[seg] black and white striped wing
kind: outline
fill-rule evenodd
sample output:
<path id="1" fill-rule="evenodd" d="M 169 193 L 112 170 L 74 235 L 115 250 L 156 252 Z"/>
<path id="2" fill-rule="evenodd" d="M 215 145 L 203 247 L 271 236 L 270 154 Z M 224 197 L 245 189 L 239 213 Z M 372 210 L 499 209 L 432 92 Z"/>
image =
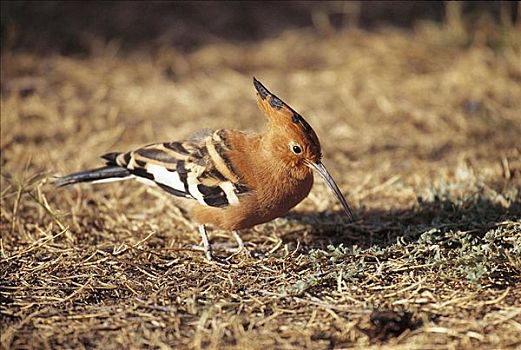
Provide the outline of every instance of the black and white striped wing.
<path id="1" fill-rule="evenodd" d="M 138 179 L 148 183 L 156 184 L 164 190 L 173 195 L 197 200 L 200 204 L 215 207 L 225 207 L 229 205 L 238 205 L 240 195 L 247 193 L 249 189 L 240 183 L 240 179 L 233 169 L 226 155 L 229 148 L 225 138 L 226 130 L 217 130 L 206 137 L 190 141 L 154 144 L 126 153 L 110 153 L 103 156 L 109 165 L 117 165 L 125 168 Z"/>

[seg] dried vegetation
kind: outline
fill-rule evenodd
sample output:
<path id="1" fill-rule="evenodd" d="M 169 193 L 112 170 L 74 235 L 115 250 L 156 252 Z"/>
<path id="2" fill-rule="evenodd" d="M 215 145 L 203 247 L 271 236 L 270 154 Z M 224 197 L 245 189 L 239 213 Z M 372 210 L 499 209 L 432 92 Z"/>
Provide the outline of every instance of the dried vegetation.
<path id="1" fill-rule="evenodd" d="M 424 22 L 409 33 L 391 28 L 370 32 L 354 29 L 326 34 L 306 29 L 287 31 L 274 38 L 248 43 L 214 43 L 186 53 L 168 47 L 153 51 L 119 52 L 117 41 L 103 44 L 93 39 L 91 52 L 83 57 L 2 50 L 2 54 L 0 276 L 2 348 L 285 348 L 343 348 L 372 346 L 386 348 L 513 348 L 521 346 L 521 66 L 520 28 L 489 28 L 473 36 L 449 22 L 442 26 Z M 251 78 L 254 74 L 308 119 L 322 139 L 326 162 L 358 214 L 359 220 L 348 224 L 329 190 L 318 180 L 309 198 L 286 217 L 241 233 L 252 256 L 235 255 L 229 268 L 207 263 L 202 254 L 189 248 L 198 242 L 197 230 L 161 192 L 132 183 L 56 189 L 50 183 L 51 176 L 98 165 L 98 155 L 158 141 L 181 139 L 201 127 L 259 129 L 264 121 L 255 104 Z M 230 241 L 226 232 L 211 232 L 215 243 Z"/>

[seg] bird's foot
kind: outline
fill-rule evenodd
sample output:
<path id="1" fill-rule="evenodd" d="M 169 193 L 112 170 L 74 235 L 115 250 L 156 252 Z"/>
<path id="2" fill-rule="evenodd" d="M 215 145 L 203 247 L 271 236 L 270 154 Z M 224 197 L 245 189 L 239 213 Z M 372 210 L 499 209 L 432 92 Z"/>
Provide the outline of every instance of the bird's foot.
<path id="1" fill-rule="evenodd" d="M 209 261 L 214 261 L 221 264 L 228 265 L 230 264 L 230 259 L 242 252 L 244 252 L 249 255 L 249 251 L 245 248 L 244 244 L 237 231 L 232 231 L 232 235 L 237 243 L 237 247 L 230 249 L 230 245 L 226 243 L 222 244 L 213 244 L 213 247 L 224 247 L 224 250 L 228 252 L 233 252 L 230 256 L 226 258 L 222 258 L 214 255 L 212 251 L 212 246 L 209 241 L 207 236 L 205 226 L 200 224 L 199 228 L 199 232 L 202 240 L 202 246 L 193 246 L 192 248 L 196 250 L 202 250 L 206 256 Z"/>
<path id="2" fill-rule="evenodd" d="M 226 266 L 230 265 L 229 258 L 230 257 L 222 257 L 218 256 L 213 253 L 212 249 L 207 249 L 207 247 L 198 245 L 192 245 L 191 249 L 193 250 L 200 251 L 204 252 L 206 257 L 208 261 L 217 263 L 217 264 L 221 265 Z"/>

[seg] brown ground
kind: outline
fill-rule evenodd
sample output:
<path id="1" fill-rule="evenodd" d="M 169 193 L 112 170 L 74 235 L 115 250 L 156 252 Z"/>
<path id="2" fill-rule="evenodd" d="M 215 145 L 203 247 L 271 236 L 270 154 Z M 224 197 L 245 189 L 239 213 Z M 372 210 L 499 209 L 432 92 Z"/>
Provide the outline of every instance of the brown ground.
<path id="1" fill-rule="evenodd" d="M 290 30 L 265 41 L 209 44 L 187 53 L 168 48 L 155 51 L 121 52 L 116 41 L 104 43 L 92 39 L 90 53 L 82 57 L 2 50 L 1 158 L 1 343 L 3 348 L 241 348 L 264 349 L 377 347 L 390 348 L 513 348 L 521 346 L 521 29 L 488 27 L 471 35 L 454 23 L 439 25 L 425 23 L 408 32 L 387 28 L 373 33 L 355 29 L 318 34 L 310 29 Z M 195 225 L 184 218 L 166 194 L 133 182 L 57 189 L 50 184 L 51 176 L 100 165 L 99 155 L 112 150 L 124 150 L 152 142 L 181 139 L 201 127 L 259 129 L 265 122 L 255 103 L 251 80 L 254 75 L 306 117 L 321 137 L 326 163 L 356 211 L 359 221 L 348 223 L 325 185 L 319 179 L 309 197 L 286 217 L 241 233 L 252 256 L 237 255 L 228 268 L 207 262 L 201 253 L 189 250 L 199 239 Z M 229 242 L 226 232 L 211 232 L 213 242 Z"/>

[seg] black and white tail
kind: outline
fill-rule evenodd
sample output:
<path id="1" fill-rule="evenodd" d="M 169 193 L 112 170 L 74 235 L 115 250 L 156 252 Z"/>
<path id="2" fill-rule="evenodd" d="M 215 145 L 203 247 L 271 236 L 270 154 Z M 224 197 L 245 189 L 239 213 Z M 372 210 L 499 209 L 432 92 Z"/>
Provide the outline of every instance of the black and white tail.
<path id="1" fill-rule="evenodd" d="M 132 175 L 127 169 L 123 168 L 124 167 L 108 165 L 106 166 L 90 170 L 83 171 L 64 176 L 57 179 L 52 183 L 57 187 L 61 187 L 78 183 L 86 182 L 97 183 L 116 181 L 118 181 L 133 177 Z"/>

